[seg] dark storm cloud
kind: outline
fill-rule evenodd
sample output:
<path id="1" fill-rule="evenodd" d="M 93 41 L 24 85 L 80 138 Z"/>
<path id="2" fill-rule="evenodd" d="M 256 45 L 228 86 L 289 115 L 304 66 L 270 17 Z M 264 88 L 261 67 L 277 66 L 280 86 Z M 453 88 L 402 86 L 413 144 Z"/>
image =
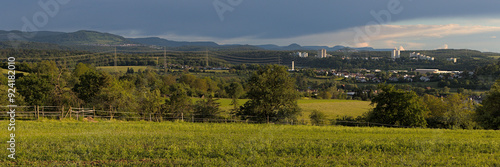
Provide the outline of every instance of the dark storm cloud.
<path id="1" fill-rule="evenodd" d="M 234 5 L 237 0 L 102 0 L 71 0 L 66 4 L 60 6 L 60 10 L 54 17 L 50 17 L 48 23 L 39 30 L 44 30 L 74 31 L 84 29 L 111 32 L 124 32 L 135 30 L 141 36 L 152 36 L 166 34 L 174 34 L 182 36 L 199 36 L 221 38 L 233 38 L 247 36 L 252 36 L 258 38 L 281 38 L 335 31 L 355 26 L 365 25 L 370 21 L 376 21 L 369 11 L 378 12 L 382 10 L 387 10 L 387 4 L 392 0 L 351 0 L 347 1 L 321 0 L 243 0 L 237 5 L 231 6 L 232 1 Z M 481 0 L 477 1 L 463 0 L 444 0 L 440 1 L 422 0 L 393 0 L 393 2 L 399 2 L 403 10 L 398 14 L 391 15 L 391 21 L 397 21 L 420 18 L 474 16 L 478 15 L 483 16 L 496 15 L 500 13 L 496 7 L 500 6 L 500 2 L 495 0 Z M 35 13 L 44 10 L 38 5 L 38 1 L 5 1 L 0 8 L 2 12 L 0 19 L 0 29 L 8 30 L 15 29 L 19 30 L 23 25 L 22 16 L 31 19 Z M 220 18 L 213 4 L 215 1 L 229 6 L 233 10 L 223 13 L 224 19 Z M 55 1 L 57 0 L 40 0 L 42 2 Z"/>

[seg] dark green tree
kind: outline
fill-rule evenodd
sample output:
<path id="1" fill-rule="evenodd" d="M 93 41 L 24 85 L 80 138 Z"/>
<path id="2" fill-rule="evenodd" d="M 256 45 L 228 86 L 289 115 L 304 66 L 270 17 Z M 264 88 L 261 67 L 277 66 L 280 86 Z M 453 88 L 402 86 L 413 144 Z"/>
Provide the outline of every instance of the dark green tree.
<path id="1" fill-rule="evenodd" d="M 135 96 L 134 91 L 135 93 L 135 88 L 130 81 L 121 81 L 111 78 L 109 82 L 109 86 L 103 87 L 96 93 L 95 97 L 92 97 L 91 100 L 92 100 L 90 104 L 94 105 L 99 108 L 109 111 L 133 112 L 137 111 L 139 104 L 139 99 Z M 123 114 L 126 116 L 132 116 L 132 114 Z M 123 116 L 123 115 L 114 115 L 117 116 Z"/>
<path id="2" fill-rule="evenodd" d="M 238 116 L 246 120 L 250 120 L 258 122 L 275 122 L 289 120 L 295 120 L 297 116 L 301 113 L 301 111 L 297 104 L 298 95 L 293 78 L 289 76 L 286 67 L 277 65 L 269 65 L 254 72 L 251 76 L 248 82 L 248 89 L 247 96 L 250 100 L 245 103 L 236 114 Z"/>
<path id="3" fill-rule="evenodd" d="M 29 105 L 52 105 L 52 93 L 54 89 L 54 85 L 51 82 L 52 78 L 48 75 L 32 74 L 23 77 L 18 80 L 16 84 L 17 92 L 23 96 L 25 101 Z"/>
<path id="4" fill-rule="evenodd" d="M 231 104 L 233 107 L 233 112 L 236 112 L 238 108 L 239 104 L 238 103 L 238 99 L 243 95 L 244 91 L 243 87 L 240 83 L 236 82 L 233 82 L 226 87 L 226 91 L 230 98 L 232 99 Z"/>
<path id="5" fill-rule="evenodd" d="M 78 83 L 73 87 L 73 91 L 78 94 L 78 97 L 83 100 L 87 103 L 91 102 L 96 95 L 98 94 L 101 89 L 109 86 L 110 84 L 110 80 L 111 80 L 109 75 L 103 72 L 96 71 L 92 70 L 87 70 L 83 75 L 79 76 L 79 83 Z"/>
<path id="6" fill-rule="evenodd" d="M 500 129 L 500 80 L 497 80 L 495 84 L 493 85 L 491 89 L 487 94 L 486 98 L 483 100 L 482 105 L 477 110 L 477 120 L 482 127 L 488 129 L 496 129 L 496 130 Z"/>
<path id="7" fill-rule="evenodd" d="M 175 84 L 171 86 L 170 85 L 170 89 L 171 95 L 169 99 L 167 99 L 165 105 L 167 109 L 167 117 L 169 117 L 175 119 L 181 119 L 186 116 L 186 115 L 191 113 L 192 109 L 192 102 L 190 98 L 187 94 L 185 87 L 187 87 L 186 85 L 182 84 Z"/>
<path id="8" fill-rule="evenodd" d="M 125 73 L 129 74 L 133 74 L 134 73 L 134 69 L 132 68 L 127 68 L 127 72 Z"/>
<path id="9" fill-rule="evenodd" d="M 141 110 L 142 110 L 141 115 L 143 115 L 146 119 L 149 115 L 150 114 L 154 114 L 156 121 L 160 121 L 161 113 L 160 114 L 163 98 L 161 97 L 160 90 L 156 89 L 152 91 L 146 90 L 139 91 L 142 95 L 140 106 Z"/>
<path id="10" fill-rule="evenodd" d="M 199 121 L 201 119 L 215 119 L 219 117 L 220 111 L 219 106 L 220 108 L 220 103 L 219 103 L 210 96 L 208 98 L 201 100 L 197 101 L 193 107 L 193 116 L 195 119 L 195 121 Z"/>
<path id="11" fill-rule="evenodd" d="M 424 127 L 427 125 L 426 121 L 424 117 L 427 110 L 422 103 L 421 99 L 417 95 L 415 92 L 395 89 L 393 85 L 379 85 L 379 89 L 383 91 L 372 99 L 372 105 L 375 105 L 375 108 L 367 114 L 367 119 L 369 122 L 373 122 L 385 124 L 405 126 L 418 127 Z"/>

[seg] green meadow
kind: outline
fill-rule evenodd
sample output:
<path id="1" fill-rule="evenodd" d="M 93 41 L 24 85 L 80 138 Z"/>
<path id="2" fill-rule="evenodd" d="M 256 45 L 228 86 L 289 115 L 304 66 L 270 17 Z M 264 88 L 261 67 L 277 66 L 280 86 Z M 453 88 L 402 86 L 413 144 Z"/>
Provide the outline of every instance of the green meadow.
<path id="1" fill-rule="evenodd" d="M 374 107 L 369 104 L 372 102 L 366 101 L 349 100 L 327 99 L 301 99 L 297 101 L 299 106 L 303 110 L 302 115 L 298 119 L 302 122 L 309 122 L 309 116 L 312 111 L 315 110 L 321 111 L 327 115 L 329 119 L 333 119 L 338 117 L 349 116 L 355 117 L 360 116 Z M 220 109 L 224 111 L 222 115 L 227 115 L 233 107 L 231 104 L 231 99 L 219 99 L 216 101 L 220 103 Z M 238 103 L 240 106 L 249 100 L 247 99 L 238 99 Z M 199 100 L 199 98 L 193 98 L 193 102 Z"/>
<path id="2" fill-rule="evenodd" d="M 297 125 L 252 124 L 232 123 L 147 122 L 143 121 L 128 122 L 114 121 L 100 121 L 96 122 L 44 120 L 40 121 L 16 121 L 16 160 L 7 158 L 8 152 L 4 147 L 0 161 L 1 166 L 167 166 L 500 166 L 500 131 L 486 130 L 405 129 L 368 127 L 319 126 Z M 8 133 L 7 129 L 0 131 L 1 140 L 8 141 Z M 0 124 L 7 126 L 8 121 L 0 121 Z"/>

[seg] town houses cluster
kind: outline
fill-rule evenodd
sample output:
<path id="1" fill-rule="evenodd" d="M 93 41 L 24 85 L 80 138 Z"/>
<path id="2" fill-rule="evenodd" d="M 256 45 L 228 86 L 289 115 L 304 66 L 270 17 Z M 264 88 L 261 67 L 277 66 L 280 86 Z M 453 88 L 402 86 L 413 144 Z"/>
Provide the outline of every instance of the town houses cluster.
<path id="1" fill-rule="evenodd" d="M 434 61 L 435 61 L 435 57 L 427 56 L 427 55 L 415 52 L 411 52 L 413 53 L 409 53 L 409 57 L 411 60 Z M 391 51 L 390 58 L 391 59 L 395 61 L 396 59 L 400 59 L 401 57 L 401 51 L 405 51 L 404 50 L 396 48 Z M 332 57 L 332 55 L 328 54 L 326 49 L 318 49 L 316 55 L 313 56 L 316 58 L 325 58 Z M 308 52 L 302 52 L 298 51 L 300 52 L 295 52 L 294 55 L 301 58 L 305 58 L 310 57 Z M 453 63 L 457 63 L 457 58 L 446 58 L 446 61 L 449 61 Z M 372 57 L 371 59 L 375 60 L 379 60 L 381 58 L 379 57 Z M 353 58 L 356 59 L 361 59 L 370 60 L 368 59 L 370 58 L 367 57 L 363 58 Z M 350 59 L 349 56 L 348 59 Z M 358 50 L 353 50 L 356 51 Z"/>

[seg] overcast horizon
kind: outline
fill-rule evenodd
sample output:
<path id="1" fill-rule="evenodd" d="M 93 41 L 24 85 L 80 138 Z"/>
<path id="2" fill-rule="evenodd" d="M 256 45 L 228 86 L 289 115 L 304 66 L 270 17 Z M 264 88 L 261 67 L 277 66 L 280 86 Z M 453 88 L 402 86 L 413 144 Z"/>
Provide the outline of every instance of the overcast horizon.
<path id="1" fill-rule="evenodd" d="M 295 43 L 304 46 L 333 46 L 340 45 L 352 47 L 371 47 L 379 49 L 402 47 L 408 50 L 427 50 L 443 48 L 456 49 L 471 49 L 489 52 L 500 52 L 498 45 L 500 33 L 500 18 L 499 1 L 489 0 L 470 1 L 464 0 L 422 1 L 405 0 L 355 1 L 336 1 L 314 0 L 310 1 L 288 0 L 265 1 L 261 0 L 219 0 L 197 1 L 193 0 L 175 1 L 170 0 L 166 1 L 148 0 L 143 1 L 121 0 L 100 1 L 96 0 L 79 1 L 67 0 L 42 0 L 31 2 L 7 1 L 0 8 L 3 13 L 0 17 L 1 23 L 0 30 L 55 31 L 72 32 L 80 30 L 89 30 L 112 33 L 128 37 L 157 37 L 179 41 L 212 41 L 222 44 L 249 44 L 253 45 L 270 44 L 285 46 Z"/>

